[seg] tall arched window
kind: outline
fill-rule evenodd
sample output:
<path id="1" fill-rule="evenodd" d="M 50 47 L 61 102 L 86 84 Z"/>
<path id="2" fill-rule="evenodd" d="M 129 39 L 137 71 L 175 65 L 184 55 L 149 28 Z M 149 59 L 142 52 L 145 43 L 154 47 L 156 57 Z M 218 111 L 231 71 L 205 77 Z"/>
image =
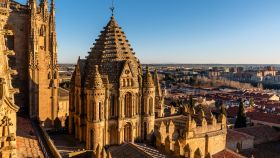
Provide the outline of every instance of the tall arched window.
<path id="1" fill-rule="evenodd" d="M 112 118 L 113 117 L 115 116 L 115 108 L 116 110 L 115 103 L 115 97 L 113 94 L 111 97 L 111 102 L 110 100 L 111 104 L 110 108 L 111 107 L 110 109 Z"/>
<path id="2" fill-rule="evenodd" d="M 102 104 L 100 101 L 98 107 L 99 105 L 99 120 L 103 120 L 102 115 L 103 117 L 103 113 Z"/>
<path id="3" fill-rule="evenodd" d="M 153 99 L 151 96 L 149 99 L 149 114 L 152 115 L 153 115 L 154 111 L 154 104 Z"/>
<path id="4" fill-rule="evenodd" d="M 89 107 L 89 118 L 91 122 L 94 118 L 94 111 L 95 113 L 94 107 L 94 103 L 91 99 Z"/>
<path id="5" fill-rule="evenodd" d="M 124 107 L 125 117 L 132 117 L 132 94 L 131 93 L 127 93 L 125 96 L 124 101 Z"/>

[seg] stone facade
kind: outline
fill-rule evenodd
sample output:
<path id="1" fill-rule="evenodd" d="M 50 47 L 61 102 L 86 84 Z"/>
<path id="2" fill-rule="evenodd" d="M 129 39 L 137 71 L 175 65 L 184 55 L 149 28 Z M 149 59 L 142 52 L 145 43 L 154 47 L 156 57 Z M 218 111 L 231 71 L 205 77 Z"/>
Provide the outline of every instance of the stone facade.
<path id="1" fill-rule="evenodd" d="M 200 111 L 198 115 L 191 112 L 184 112 L 184 114 L 162 118 L 155 119 L 155 127 L 156 145 L 158 149 L 176 157 L 197 158 L 202 158 L 213 155 L 225 149 L 226 147 L 226 136 L 227 132 L 226 121 L 226 117 L 222 114 L 217 121 L 215 117 L 211 113 L 209 116 L 205 116 L 203 111 Z"/>
<path id="2" fill-rule="evenodd" d="M 15 51 L 15 56 L 10 58 L 9 62 L 12 68 L 16 69 L 19 73 L 13 79 L 13 85 L 21 90 L 15 97 L 16 104 L 20 106 L 22 111 L 29 113 L 30 118 L 36 118 L 46 125 L 52 125 L 57 116 L 58 96 L 58 83 L 57 50 L 55 22 L 55 14 L 54 1 L 52 0 L 49 8 L 47 0 L 41 0 L 39 5 L 37 4 L 37 0 L 28 0 L 27 4 L 23 5 L 16 2 L 7 0 L 7 3 L 9 3 L 10 11 L 7 22 L 7 27 L 15 33 L 7 37 L 7 44 L 9 49 Z"/>
<path id="3" fill-rule="evenodd" d="M 14 94 L 18 92 L 18 90 L 13 88 L 11 81 L 11 75 L 15 75 L 18 73 L 9 66 L 9 56 L 15 55 L 14 51 L 8 49 L 6 44 L 6 40 L 5 40 L 7 36 L 11 36 L 15 33 L 7 27 L 7 21 L 10 14 L 9 11 L 9 3 L 5 0 L 0 0 L 0 138 L 1 142 L 0 149 L 0 158 L 5 158 L 9 157 L 12 158 L 16 158 L 16 113 L 19 109 L 19 107 L 15 105 L 14 100 Z"/>
<path id="4" fill-rule="evenodd" d="M 79 59 L 72 77 L 69 98 L 70 109 L 69 116 L 69 133 L 75 135 L 75 138 L 86 143 L 86 148 L 94 151 L 98 158 L 104 150 L 104 146 L 116 145 L 120 145 L 124 143 L 133 143 L 138 141 L 155 143 L 158 149 L 175 157 L 199 158 L 210 157 L 214 154 L 224 150 L 226 146 L 226 117 L 222 114 L 218 120 L 211 114 L 208 119 L 202 110 L 197 115 L 194 109 L 190 110 L 186 107 L 182 115 L 176 115 L 174 109 L 174 116 L 165 117 L 164 110 L 164 97 L 165 93 L 161 90 L 158 76 L 156 70 L 152 76 L 148 68 L 143 72 L 139 61 L 136 57 L 124 33 L 118 25 L 113 15 L 109 22 L 99 36 L 86 59 Z"/>

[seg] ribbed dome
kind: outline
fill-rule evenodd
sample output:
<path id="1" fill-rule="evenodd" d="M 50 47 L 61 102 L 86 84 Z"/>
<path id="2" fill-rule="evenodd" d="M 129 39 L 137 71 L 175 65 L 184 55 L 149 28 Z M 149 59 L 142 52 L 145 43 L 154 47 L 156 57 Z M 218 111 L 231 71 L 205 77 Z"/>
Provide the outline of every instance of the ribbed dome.
<path id="1" fill-rule="evenodd" d="M 87 57 L 86 70 L 86 78 L 87 86 L 92 81 L 93 75 L 95 69 L 95 65 L 99 65 L 99 71 L 101 75 L 107 75 L 109 82 L 116 86 L 118 85 L 119 81 L 119 77 L 123 69 L 125 62 L 128 61 L 131 67 L 131 71 L 137 76 L 140 72 L 141 67 L 140 66 L 139 61 L 135 56 L 135 54 L 128 41 L 126 38 L 125 34 L 118 25 L 113 15 L 110 20 L 104 29 L 99 36 L 99 38 L 95 40 L 94 46 L 89 53 L 89 56 Z"/>

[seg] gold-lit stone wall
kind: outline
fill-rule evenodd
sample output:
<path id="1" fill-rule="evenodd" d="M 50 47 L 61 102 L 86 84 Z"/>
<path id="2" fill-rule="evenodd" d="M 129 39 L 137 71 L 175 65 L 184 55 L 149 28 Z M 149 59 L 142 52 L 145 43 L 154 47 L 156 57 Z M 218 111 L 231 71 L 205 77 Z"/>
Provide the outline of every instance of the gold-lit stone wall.
<path id="1" fill-rule="evenodd" d="M 5 158 L 9 157 L 12 158 L 16 158 L 16 113 L 19 109 L 14 102 L 14 94 L 18 92 L 18 90 L 13 88 L 11 83 L 12 75 L 16 75 L 18 73 L 9 66 L 9 60 L 8 56 L 13 56 L 15 52 L 8 50 L 6 43 L 6 37 L 13 35 L 13 31 L 7 28 L 7 20 L 9 16 L 9 5 L 7 1 L 2 0 L 0 3 L 0 138 L 1 142 L 0 149 L 0 157 Z"/>
<path id="2" fill-rule="evenodd" d="M 54 124 L 54 120 L 57 119 L 58 100 L 58 78 L 57 55 L 56 33 L 55 26 L 55 14 L 54 1 L 52 0 L 49 5 L 47 0 L 41 0 L 39 5 L 36 0 L 28 0 L 26 6 L 15 1 L 8 1 L 10 9 L 10 13 L 7 19 L 7 27 L 15 33 L 7 39 L 8 48 L 15 52 L 15 56 L 9 58 L 10 66 L 18 71 L 18 73 L 13 79 L 13 85 L 20 89 L 20 93 L 15 95 L 16 104 L 20 106 L 22 112 L 28 113 L 31 118 L 37 118 L 45 126 L 50 126 Z"/>

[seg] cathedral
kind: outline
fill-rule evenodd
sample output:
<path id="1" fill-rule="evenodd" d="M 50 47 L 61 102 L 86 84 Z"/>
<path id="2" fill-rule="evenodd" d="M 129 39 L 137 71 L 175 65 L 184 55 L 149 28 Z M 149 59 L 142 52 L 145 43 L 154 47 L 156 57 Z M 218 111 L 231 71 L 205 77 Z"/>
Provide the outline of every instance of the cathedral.
<path id="1" fill-rule="evenodd" d="M 15 102 L 20 108 L 20 112 L 27 114 L 29 114 L 30 118 L 35 118 L 41 121 L 42 125 L 49 126 L 53 125 L 57 115 L 57 106 L 58 102 L 57 98 L 58 88 L 58 78 L 57 55 L 56 28 L 55 30 L 55 13 L 54 0 L 51 0 L 50 6 L 47 0 L 40 0 L 39 5 L 37 0 L 28 0 L 25 6 L 12 0 L 0 0 L 0 7 L 8 9 L 9 11 L 6 22 L 3 28 L 9 30 L 12 34 L 5 35 L 5 45 L 7 46 L 7 50 L 15 52 L 15 56 L 9 56 L 9 64 L 11 68 L 17 70 L 18 74 L 13 77 L 12 82 L 13 86 L 19 89 L 20 93 L 15 95 Z"/>
<path id="2" fill-rule="evenodd" d="M 72 77 L 69 98 L 70 107 L 69 120 L 69 133 L 75 136 L 76 139 L 86 144 L 86 149 L 93 150 L 96 157 L 106 157 L 107 154 L 113 157 L 146 157 L 157 152 L 146 153 L 154 150 L 146 150 L 146 145 L 142 146 L 137 143 L 146 143 L 153 144 L 160 151 L 168 155 L 173 155 L 174 157 L 199 158 L 210 157 L 215 154 L 224 150 L 226 141 L 226 117 L 222 114 L 218 119 L 211 113 L 205 114 L 203 110 L 199 111 L 192 109 L 185 108 L 181 114 L 175 115 L 166 115 L 164 101 L 165 92 L 161 90 L 157 71 L 151 72 L 148 67 L 143 70 L 140 63 L 132 49 L 122 29 L 118 24 L 113 14 L 110 19 L 93 45 L 86 59 L 78 59 L 76 67 Z"/>

